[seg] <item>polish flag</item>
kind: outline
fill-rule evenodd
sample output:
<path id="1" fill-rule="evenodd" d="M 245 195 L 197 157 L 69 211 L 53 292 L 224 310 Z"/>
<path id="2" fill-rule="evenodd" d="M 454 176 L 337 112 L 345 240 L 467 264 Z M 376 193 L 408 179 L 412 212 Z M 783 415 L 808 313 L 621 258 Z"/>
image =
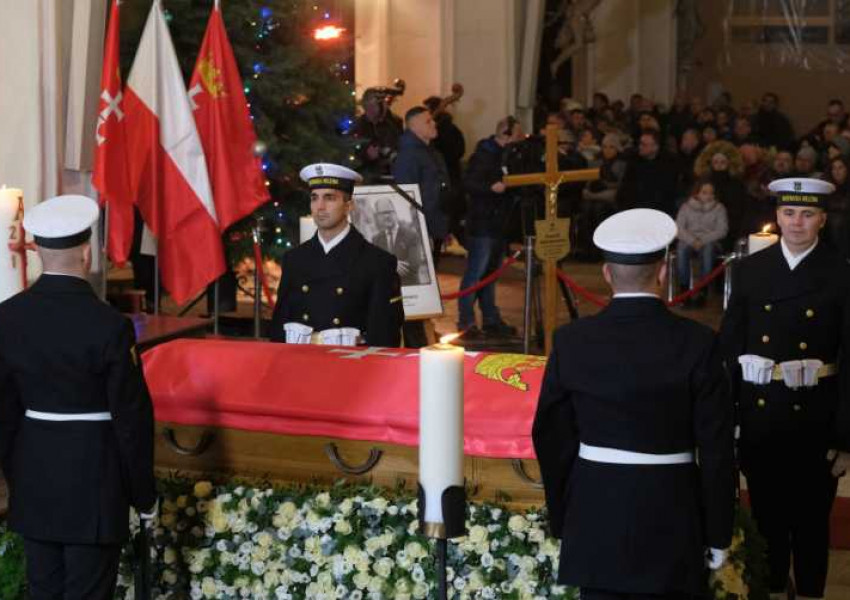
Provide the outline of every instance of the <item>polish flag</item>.
<path id="1" fill-rule="evenodd" d="M 101 204 L 107 205 L 109 210 L 107 240 L 107 252 L 110 259 L 118 265 L 123 265 L 128 259 L 132 244 L 134 223 L 133 204 L 128 178 L 122 85 L 119 63 L 119 51 L 120 45 L 119 30 L 120 17 L 119 0 L 114 0 L 111 10 L 104 49 L 104 56 L 101 80 L 101 90 L 96 132 L 96 141 L 92 185 L 98 190 Z"/>
<path id="2" fill-rule="evenodd" d="M 163 285 L 178 304 L 185 303 L 225 272 L 224 253 L 203 150 L 173 45 L 159 0 L 154 1 L 143 32 L 126 87 L 125 109 L 131 191 L 144 220 L 158 240 L 158 253 Z"/>
<path id="3" fill-rule="evenodd" d="M 207 160 L 213 194 L 221 231 L 253 212 L 258 207 L 270 199 L 260 160 L 253 154 L 256 137 L 243 89 L 242 81 L 224 24 L 218 0 L 216 0 L 189 85 L 189 95 L 194 109 L 195 119 Z"/>

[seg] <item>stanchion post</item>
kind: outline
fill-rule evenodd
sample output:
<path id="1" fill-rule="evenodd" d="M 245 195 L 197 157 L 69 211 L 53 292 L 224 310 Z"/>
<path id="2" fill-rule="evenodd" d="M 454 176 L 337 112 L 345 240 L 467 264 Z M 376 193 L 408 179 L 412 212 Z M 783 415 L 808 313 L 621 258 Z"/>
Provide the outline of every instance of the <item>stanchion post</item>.
<path id="1" fill-rule="evenodd" d="M 261 274 L 262 264 L 255 264 L 254 281 L 254 338 L 259 340 L 261 331 Z M 252 230 L 254 243 L 260 247 L 261 234 L 260 219 L 257 219 Z"/>
<path id="2" fill-rule="evenodd" d="M 158 316 L 160 311 L 160 277 L 159 254 L 158 242 L 154 258 L 154 315 Z"/>
<path id="3" fill-rule="evenodd" d="M 532 325 L 532 296 L 534 273 L 534 246 L 535 240 L 534 236 L 528 235 L 525 238 L 526 279 L 525 284 L 524 318 L 523 333 L 523 348 L 526 355 L 530 354 L 531 335 Z"/>
<path id="4" fill-rule="evenodd" d="M 220 302 L 219 283 L 219 278 L 214 282 L 213 295 L 214 293 L 213 302 L 213 315 L 214 335 L 218 337 L 219 333 Z"/>
<path id="5" fill-rule="evenodd" d="M 672 302 L 675 296 L 676 270 L 676 255 L 674 251 L 671 250 L 667 252 L 665 259 L 667 270 L 667 303 Z"/>
<path id="6" fill-rule="evenodd" d="M 101 284 L 100 299 L 105 302 L 107 298 L 108 272 L 108 245 L 109 225 L 110 203 L 104 203 L 103 213 L 101 244 L 100 250 Z"/>
<path id="7" fill-rule="evenodd" d="M 733 272 L 736 267 L 735 263 L 748 255 L 747 241 L 745 237 L 736 241 L 733 252 L 726 256 L 726 267 L 724 275 L 723 300 L 723 311 L 727 310 L 733 289 Z"/>

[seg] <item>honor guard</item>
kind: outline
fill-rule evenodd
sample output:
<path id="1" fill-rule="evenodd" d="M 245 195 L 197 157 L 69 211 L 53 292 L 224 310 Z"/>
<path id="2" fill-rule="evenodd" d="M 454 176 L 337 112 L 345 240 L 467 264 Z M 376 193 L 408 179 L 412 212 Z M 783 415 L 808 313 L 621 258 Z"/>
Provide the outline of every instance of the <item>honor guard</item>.
<path id="1" fill-rule="evenodd" d="M 707 566 L 719 568 L 731 541 L 734 503 L 733 407 L 712 329 L 669 312 L 660 296 L 666 282 L 665 251 L 676 235 L 676 223 L 664 213 L 649 209 L 632 209 L 607 218 L 596 230 L 592 241 L 604 252 L 603 276 L 614 292 L 612 302 L 597 315 L 580 319 L 556 331 L 538 403 L 532 434 L 542 475 L 552 534 L 562 540 L 558 582 L 580 587 L 582 600 L 675 599 L 698 596 L 707 590 Z"/>
<path id="2" fill-rule="evenodd" d="M 32 287 L 0 304 L 0 462 L 10 490 L 8 521 L 11 528 L 23 537 L 27 566 L 29 599 L 111 599 L 114 594 L 120 551 L 128 536 L 129 506 L 150 514 L 155 506 L 153 463 L 153 411 L 136 350 L 133 323 L 97 298 L 86 279 L 91 263 L 91 226 L 100 213 L 96 202 L 82 196 L 57 196 L 29 210 L 24 217 L 24 228 L 33 235 L 45 271 Z"/>
<path id="3" fill-rule="evenodd" d="M 361 181 L 360 175 L 350 169 L 333 164 L 319 163 L 303 168 L 299 176 L 310 186 L 311 213 L 318 229 L 316 234 L 304 244 L 284 254 L 281 266 L 282 274 L 278 290 L 278 298 L 271 324 L 271 341 L 341 345 L 365 344 L 370 346 L 397 347 L 401 344 L 401 326 L 404 320 L 400 282 L 397 272 L 397 259 L 391 254 L 369 243 L 349 222 L 348 217 L 353 207 L 352 195 L 355 182 Z"/>
<path id="4" fill-rule="evenodd" d="M 782 235 L 779 242 L 744 259 L 735 270 L 732 296 L 720 331 L 727 367 L 732 373 L 740 426 L 739 453 L 755 520 L 768 545 L 771 598 L 784 600 L 791 569 L 798 598 L 823 598 L 828 564 L 830 510 L 836 493 L 837 479 L 847 468 L 850 445 L 850 399 L 847 395 L 847 371 L 842 359 L 850 347 L 850 265 L 824 243 L 819 243 L 819 233 L 826 223 L 825 201 L 834 188 L 830 183 L 814 179 L 790 178 L 773 181 L 768 188 L 777 198 L 776 218 Z"/>

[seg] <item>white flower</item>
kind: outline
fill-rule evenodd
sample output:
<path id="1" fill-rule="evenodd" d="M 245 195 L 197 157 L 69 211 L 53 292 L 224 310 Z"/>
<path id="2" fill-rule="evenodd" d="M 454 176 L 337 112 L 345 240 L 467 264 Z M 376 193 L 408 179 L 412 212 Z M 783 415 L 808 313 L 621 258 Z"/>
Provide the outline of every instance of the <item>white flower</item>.
<path id="1" fill-rule="evenodd" d="M 371 576 L 367 573 L 362 571 L 354 575 L 353 582 L 356 587 L 361 590 L 367 588 L 371 580 Z"/>
<path id="2" fill-rule="evenodd" d="M 515 534 L 521 534 L 528 530 L 529 526 L 528 521 L 521 515 L 514 515 L 510 517 L 508 523 L 508 527 L 511 532 Z"/>
<path id="3" fill-rule="evenodd" d="M 162 578 L 164 582 L 170 585 L 174 585 L 177 581 L 177 576 L 175 572 L 169 569 L 165 569 L 162 574 Z"/>
<path id="4" fill-rule="evenodd" d="M 429 590 L 427 585 L 423 582 L 416 582 L 413 587 L 412 592 L 413 597 L 420 600 L 426 598 Z"/>
<path id="5" fill-rule="evenodd" d="M 475 544 L 479 544 L 486 541 L 488 538 L 488 532 L 486 528 L 479 525 L 473 525 L 469 530 L 468 537 L 469 541 Z"/>
<path id="6" fill-rule="evenodd" d="M 467 585 L 467 584 L 466 580 L 462 577 L 458 577 L 453 579 L 453 585 L 457 590 L 461 591 L 465 589 Z"/>
<path id="7" fill-rule="evenodd" d="M 485 568 L 491 568 L 494 564 L 494 559 L 493 555 L 488 552 L 486 552 L 481 555 L 481 566 Z"/>
<path id="8" fill-rule="evenodd" d="M 385 579 L 388 578 L 392 571 L 393 565 L 393 561 L 386 557 L 376 560 L 373 566 L 374 572 Z"/>
<path id="9" fill-rule="evenodd" d="M 264 574 L 266 568 L 263 562 L 258 560 L 251 563 L 251 570 L 255 575 L 260 576 Z"/>
<path id="10" fill-rule="evenodd" d="M 529 541 L 535 543 L 540 543 L 544 541 L 546 537 L 544 531 L 537 527 L 534 527 L 530 529 L 528 536 Z"/>
<path id="11" fill-rule="evenodd" d="M 211 577 L 204 577 L 201 583 L 201 590 L 205 598 L 214 598 L 216 595 L 216 584 L 215 580 Z"/>
<path id="12" fill-rule="evenodd" d="M 387 500 L 381 497 L 376 497 L 367 504 L 376 510 L 380 514 L 386 511 L 389 504 Z"/>
<path id="13" fill-rule="evenodd" d="M 347 535 L 352 532 L 352 528 L 350 522 L 344 519 L 336 522 L 334 529 L 335 532 L 343 535 Z"/>
<path id="14" fill-rule="evenodd" d="M 173 564 L 176 560 L 177 554 L 173 548 L 167 547 L 163 553 L 163 562 L 166 564 Z"/>

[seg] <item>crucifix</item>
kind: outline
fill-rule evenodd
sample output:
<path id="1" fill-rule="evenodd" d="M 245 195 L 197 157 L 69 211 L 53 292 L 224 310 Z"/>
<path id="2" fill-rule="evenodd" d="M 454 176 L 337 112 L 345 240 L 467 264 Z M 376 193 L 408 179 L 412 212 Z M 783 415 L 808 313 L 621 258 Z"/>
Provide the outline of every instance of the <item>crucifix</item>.
<path id="1" fill-rule="evenodd" d="M 544 185 L 547 190 L 545 219 L 535 221 L 535 253 L 544 263 L 544 306 L 543 313 L 546 355 L 550 354 L 552 347 L 552 338 L 556 323 L 557 295 L 557 263 L 569 252 L 569 239 L 570 219 L 557 217 L 558 189 L 561 184 L 595 180 L 599 178 L 599 168 L 568 171 L 558 171 L 558 125 L 547 125 L 545 132 L 546 145 L 545 156 L 546 171 L 541 173 L 504 176 L 503 181 L 508 187 L 535 185 Z"/>
<path id="2" fill-rule="evenodd" d="M 12 252 L 12 264 L 13 268 L 17 268 L 16 259 L 16 254 L 20 264 L 22 283 L 22 289 L 27 289 L 27 251 L 35 251 L 36 247 L 34 243 L 26 243 L 26 233 L 23 226 L 23 198 L 19 197 L 18 210 L 10 230 L 10 235 L 8 245 L 9 250 Z"/>

